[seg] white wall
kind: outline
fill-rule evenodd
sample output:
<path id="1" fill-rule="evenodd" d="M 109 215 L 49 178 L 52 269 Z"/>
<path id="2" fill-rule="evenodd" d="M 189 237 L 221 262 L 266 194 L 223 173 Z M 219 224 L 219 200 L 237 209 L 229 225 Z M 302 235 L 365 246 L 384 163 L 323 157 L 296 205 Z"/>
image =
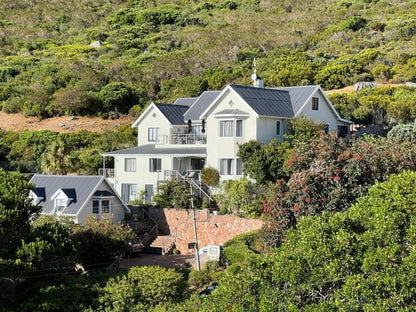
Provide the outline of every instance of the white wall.
<path id="1" fill-rule="evenodd" d="M 228 90 L 223 94 L 222 98 L 218 100 L 217 105 L 210 110 L 207 115 L 207 158 L 206 165 L 215 168 L 219 171 L 219 158 L 236 158 L 238 150 L 238 144 L 242 144 L 248 141 L 257 139 L 257 125 L 255 113 L 253 111 L 234 91 Z M 243 120 L 243 137 L 220 137 L 219 128 L 219 124 L 220 120 Z M 228 117 L 215 117 L 215 114 L 224 110 L 228 110 L 230 109 L 236 109 L 248 113 L 248 115 L 244 117 L 239 116 L 234 118 Z M 236 178 L 235 176 L 222 176 L 221 179 L 229 179 Z M 232 106 L 230 105 L 230 101 L 232 101 Z"/>
<path id="2" fill-rule="evenodd" d="M 257 130 L 258 136 L 257 140 L 262 143 L 267 144 L 273 139 L 277 139 L 279 141 L 283 141 L 284 137 L 284 134 L 286 130 L 287 124 L 286 120 L 279 119 L 275 118 L 270 118 L 262 117 L 257 120 Z M 276 130 L 277 126 L 276 125 L 277 121 L 280 121 L 280 134 L 278 137 L 276 134 Z"/>
<path id="3" fill-rule="evenodd" d="M 154 144 L 156 142 L 148 142 L 148 128 L 155 127 L 159 127 L 159 136 L 160 140 L 163 140 L 163 136 L 170 136 L 170 124 L 167 120 L 163 115 L 155 106 L 152 105 L 146 110 L 145 115 L 141 121 L 138 126 L 138 146 L 150 144 Z"/>
<path id="4" fill-rule="evenodd" d="M 119 200 L 117 196 L 115 196 L 111 201 L 112 220 L 116 223 L 124 219 L 125 214 L 124 210 L 124 206 L 123 206 L 121 201 Z M 86 203 L 82 209 L 79 213 L 77 217 L 78 221 L 78 223 L 83 224 L 84 224 L 88 217 L 88 216 L 92 214 L 93 200 L 92 196 Z M 97 190 L 103 191 L 104 190 L 111 192 L 113 192 L 113 190 L 109 187 L 107 183 L 103 182 L 102 182 L 98 188 Z"/>
<path id="5" fill-rule="evenodd" d="M 126 184 L 137 184 L 138 192 L 145 189 L 145 184 L 154 184 L 154 191 L 156 191 L 157 183 L 158 180 L 163 180 L 163 170 L 172 170 L 172 161 L 170 155 L 132 155 L 130 156 L 124 155 L 122 156 L 116 156 L 114 161 L 115 175 L 115 180 L 116 182 L 114 186 L 118 193 L 121 194 L 121 185 L 125 183 Z M 149 172 L 149 158 L 161 158 L 161 172 Z M 136 172 L 125 172 L 124 163 L 125 158 L 136 158 Z"/>
<path id="6" fill-rule="evenodd" d="M 338 121 L 336 116 L 332 109 L 331 109 L 322 93 L 317 89 L 304 107 L 299 113 L 310 119 L 312 119 L 318 122 L 322 122 L 329 126 L 329 131 L 337 131 L 337 125 L 341 125 L 345 123 L 343 123 Z M 316 97 L 319 98 L 319 106 L 318 110 L 312 110 L 312 97 Z"/>

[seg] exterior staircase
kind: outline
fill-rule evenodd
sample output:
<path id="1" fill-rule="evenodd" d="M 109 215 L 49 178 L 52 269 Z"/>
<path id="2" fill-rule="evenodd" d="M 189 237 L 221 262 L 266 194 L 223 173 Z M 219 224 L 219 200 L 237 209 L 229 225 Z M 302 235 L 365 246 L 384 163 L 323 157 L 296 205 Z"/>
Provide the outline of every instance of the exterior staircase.
<path id="1" fill-rule="evenodd" d="M 174 248 L 175 244 L 175 237 L 168 235 L 164 236 L 157 236 L 155 240 L 153 241 L 149 247 L 145 247 L 144 250 L 145 252 L 150 253 L 159 254 L 163 254 L 161 255 L 167 254 Z"/>

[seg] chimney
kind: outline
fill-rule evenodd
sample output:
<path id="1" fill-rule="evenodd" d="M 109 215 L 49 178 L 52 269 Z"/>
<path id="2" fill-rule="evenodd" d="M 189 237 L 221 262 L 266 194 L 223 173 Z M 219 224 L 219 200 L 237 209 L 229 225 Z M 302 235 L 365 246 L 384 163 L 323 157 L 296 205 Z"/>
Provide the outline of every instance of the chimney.
<path id="1" fill-rule="evenodd" d="M 253 86 L 257 88 L 264 88 L 264 83 L 262 79 L 258 76 L 257 77 L 257 72 L 256 68 L 257 64 L 256 65 L 256 60 L 254 57 L 254 63 L 253 61 L 254 67 L 254 71 L 251 77 L 253 81 Z"/>

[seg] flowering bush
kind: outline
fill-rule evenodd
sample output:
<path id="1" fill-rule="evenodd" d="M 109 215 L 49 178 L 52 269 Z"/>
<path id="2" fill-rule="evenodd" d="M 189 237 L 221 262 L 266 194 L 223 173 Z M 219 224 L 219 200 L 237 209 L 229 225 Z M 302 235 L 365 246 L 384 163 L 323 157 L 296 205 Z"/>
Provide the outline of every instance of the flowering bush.
<path id="1" fill-rule="evenodd" d="M 390 174 L 401 172 L 406 169 L 416 170 L 416 147 L 409 142 L 400 143 L 384 138 L 366 137 L 348 142 L 338 138 L 333 134 L 322 136 L 308 144 L 300 144 L 295 147 L 287 163 L 287 167 L 290 173 L 289 182 L 279 181 L 271 188 L 267 197 L 264 202 L 264 212 L 273 216 L 263 230 L 266 244 L 271 247 L 279 245 L 288 228 L 295 227 L 298 219 L 303 216 L 310 215 L 320 215 L 324 210 L 333 213 L 347 210 L 356 199 L 366 194 L 368 189 L 377 181 L 386 181 Z"/>

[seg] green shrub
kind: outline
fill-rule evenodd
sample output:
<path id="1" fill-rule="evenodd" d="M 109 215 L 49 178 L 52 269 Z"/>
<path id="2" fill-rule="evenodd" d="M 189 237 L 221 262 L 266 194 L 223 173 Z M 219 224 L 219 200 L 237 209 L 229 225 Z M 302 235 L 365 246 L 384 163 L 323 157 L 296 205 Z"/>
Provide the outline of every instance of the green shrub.
<path id="1" fill-rule="evenodd" d="M 212 167 L 204 167 L 201 171 L 201 179 L 203 183 L 209 186 L 216 186 L 219 182 L 219 174 L 218 170 Z"/>
<path id="2" fill-rule="evenodd" d="M 387 137 L 387 138 L 396 142 L 403 142 L 407 141 L 412 142 L 416 142 L 416 124 L 412 123 L 414 124 L 400 124 L 394 127 L 388 132 Z"/>

